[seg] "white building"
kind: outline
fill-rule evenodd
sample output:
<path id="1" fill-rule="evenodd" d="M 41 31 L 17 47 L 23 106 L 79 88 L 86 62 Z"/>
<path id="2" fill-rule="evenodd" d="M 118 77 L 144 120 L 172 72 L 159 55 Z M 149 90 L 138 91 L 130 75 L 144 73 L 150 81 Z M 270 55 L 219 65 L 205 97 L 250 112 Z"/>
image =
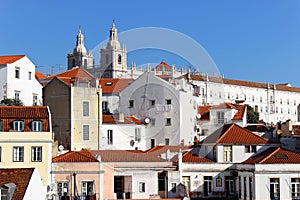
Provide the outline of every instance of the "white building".
<path id="1" fill-rule="evenodd" d="M 194 92 L 198 97 L 198 102 L 203 105 L 216 105 L 220 103 L 227 102 L 233 103 L 237 100 L 243 100 L 245 104 L 249 105 L 254 108 L 255 111 L 259 112 L 260 118 L 266 122 L 271 123 L 271 122 L 275 123 L 278 121 L 285 121 L 289 119 L 295 122 L 299 121 L 299 116 L 298 112 L 300 101 L 300 88 L 293 87 L 289 84 L 278 84 L 260 83 L 236 80 L 192 74 L 187 74 L 182 77 L 194 85 Z"/>
<path id="2" fill-rule="evenodd" d="M 146 151 L 146 127 L 144 123 L 134 117 L 130 116 L 125 116 L 121 113 L 111 115 L 102 115 L 103 118 L 101 128 L 101 144 L 100 148 L 108 150 L 108 149 L 117 150 L 141 150 Z"/>
<path id="3" fill-rule="evenodd" d="M 195 101 L 193 100 L 192 89 L 191 85 L 187 84 L 183 84 L 177 88 L 170 83 L 160 78 L 153 73 L 148 71 L 143 74 L 133 82 L 120 93 L 120 111 L 126 115 L 130 116 L 134 116 L 147 124 L 146 143 L 147 148 L 153 147 L 158 144 L 175 145 L 181 144 L 183 145 L 192 144 L 193 140 L 196 135 L 196 130 L 195 132 L 197 106 Z"/>
<path id="4" fill-rule="evenodd" d="M 5 98 L 16 99 L 20 99 L 25 106 L 42 105 L 42 86 L 35 77 L 35 66 L 26 55 L 13 55 L 11 56 L 0 56 L 0 101 Z"/>
<path id="5" fill-rule="evenodd" d="M 221 104 L 213 106 L 212 105 L 206 106 L 199 106 L 198 109 L 198 117 L 199 117 L 198 121 L 200 129 L 199 133 L 200 135 L 200 140 L 204 139 L 205 137 L 209 135 L 222 126 L 227 123 L 235 123 L 240 126 L 245 127 L 247 123 L 247 105 L 237 105 L 226 102 Z"/>

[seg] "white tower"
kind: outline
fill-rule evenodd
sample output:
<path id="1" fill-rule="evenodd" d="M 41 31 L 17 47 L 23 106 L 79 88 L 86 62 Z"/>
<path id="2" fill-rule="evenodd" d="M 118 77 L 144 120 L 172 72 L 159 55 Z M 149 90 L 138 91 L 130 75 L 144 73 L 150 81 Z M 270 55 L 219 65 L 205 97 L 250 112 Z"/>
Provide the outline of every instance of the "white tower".
<path id="1" fill-rule="evenodd" d="M 126 49 L 123 45 L 122 49 L 118 40 L 118 34 L 114 23 L 113 21 L 110 31 L 110 35 L 109 40 L 106 46 L 106 48 L 101 48 L 100 52 L 101 56 L 100 61 L 100 68 L 102 72 L 103 72 L 102 77 L 111 78 L 118 78 L 125 77 L 125 76 L 127 72 L 127 54 Z"/>
<path id="2" fill-rule="evenodd" d="M 68 53 L 68 70 L 78 66 L 83 68 L 86 69 L 93 68 L 93 56 L 91 52 L 87 53 L 86 49 L 84 45 L 84 36 L 81 32 L 81 29 L 79 29 L 79 33 L 77 35 L 76 47 L 74 48 L 73 53 L 71 52 Z"/>

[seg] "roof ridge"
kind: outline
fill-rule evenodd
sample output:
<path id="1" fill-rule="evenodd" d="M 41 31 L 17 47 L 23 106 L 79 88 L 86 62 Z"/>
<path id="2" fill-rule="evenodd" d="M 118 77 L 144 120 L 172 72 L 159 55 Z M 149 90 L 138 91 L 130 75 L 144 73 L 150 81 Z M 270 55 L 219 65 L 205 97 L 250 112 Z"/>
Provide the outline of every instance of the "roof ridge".
<path id="1" fill-rule="evenodd" d="M 233 126 L 235 124 L 232 123 L 228 129 L 221 135 L 221 138 L 220 136 L 216 142 L 216 143 L 220 143 L 219 142 L 223 137 L 225 137 L 225 136 L 228 132 Z M 224 124 L 222 129 L 222 133 L 223 131 L 224 125 L 226 125 L 226 124 Z M 230 124 L 227 124 L 227 126 L 228 125 Z"/>

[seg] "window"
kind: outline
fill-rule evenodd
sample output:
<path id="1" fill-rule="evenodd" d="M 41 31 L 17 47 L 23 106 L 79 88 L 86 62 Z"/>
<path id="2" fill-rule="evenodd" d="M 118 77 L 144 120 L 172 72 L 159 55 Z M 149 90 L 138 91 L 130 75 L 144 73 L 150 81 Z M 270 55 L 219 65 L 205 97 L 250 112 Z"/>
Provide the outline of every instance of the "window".
<path id="1" fill-rule="evenodd" d="M 13 147 L 13 162 L 24 162 L 24 147 Z"/>
<path id="2" fill-rule="evenodd" d="M 276 107 L 276 113 L 278 113 L 278 107 Z"/>
<path id="3" fill-rule="evenodd" d="M 279 182 L 279 178 L 270 178 L 270 198 L 271 200 L 275 200 L 280 199 L 280 191 Z"/>
<path id="4" fill-rule="evenodd" d="M 24 122 L 20 120 L 17 120 L 13 122 L 13 127 L 14 131 L 24 131 Z"/>
<path id="5" fill-rule="evenodd" d="M 141 140 L 141 129 L 139 128 L 135 128 L 135 141 L 140 142 Z"/>
<path id="6" fill-rule="evenodd" d="M 89 196 L 93 195 L 94 192 L 93 189 L 94 182 L 92 181 L 82 181 L 81 184 L 81 194 L 84 196 Z"/>
<path id="7" fill-rule="evenodd" d="M 165 138 L 165 145 L 169 145 L 170 141 L 169 138 Z"/>
<path id="8" fill-rule="evenodd" d="M 129 100 L 129 106 L 130 108 L 134 107 L 134 100 Z"/>
<path id="9" fill-rule="evenodd" d="M 155 147 L 155 139 L 151 139 L 151 148 Z"/>
<path id="10" fill-rule="evenodd" d="M 280 98 L 280 104 L 282 104 L 282 98 Z"/>
<path id="11" fill-rule="evenodd" d="M 212 176 L 204 176 L 204 196 L 210 196 L 212 192 L 212 184 L 213 186 L 212 182 L 213 178 L 212 180 Z"/>
<path id="12" fill-rule="evenodd" d="M 33 95 L 33 106 L 37 106 L 38 100 L 36 99 L 38 99 L 37 95 Z"/>
<path id="13" fill-rule="evenodd" d="M 256 146 L 254 145 L 246 145 L 245 148 L 245 153 L 256 153 L 257 149 L 256 151 Z"/>
<path id="14" fill-rule="evenodd" d="M 234 181 L 232 176 L 225 176 L 225 190 L 228 195 L 233 193 L 234 191 Z"/>
<path id="15" fill-rule="evenodd" d="M 176 193 L 176 186 L 177 188 L 176 183 L 171 183 L 171 188 L 172 186 L 171 192 Z"/>
<path id="16" fill-rule="evenodd" d="M 57 192 L 58 196 L 69 196 L 69 182 L 65 181 L 60 181 L 58 182 L 57 183 Z"/>
<path id="17" fill-rule="evenodd" d="M 166 126 L 171 126 L 171 118 L 166 118 Z"/>
<path id="18" fill-rule="evenodd" d="M 227 145 L 223 147 L 224 149 L 224 162 L 232 162 L 232 146 L 228 145 Z"/>
<path id="19" fill-rule="evenodd" d="M 151 118 L 150 124 L 151 122 L 151 126 L 155 126 L 155 118 L 154 118 L 152 120 Z"/>
<path id="20" fill-rule="evenodd" d="M 217 111 L 217 124 L 224 124 L 225 122 L 225 113 L 222 111 Z"/>
<path id="21" fill-rule="evenodd" d="M 11 199 L 9 197 L 11 196 L 8 196 L 8 192 L 9 188 L 4 186 L 1 186 L 0 189 L 0 200 L 4 200 Z"/>
<path id="22" fill-rule="evenodd" d="M 41 162 L 42 160 L 42 147 L 40 146 L 36 147 L 32 147 L 31 150 L 31 161 L 34 162 Z"/>
<path id="23" fill-rule="evenodd" d="M 296 100 L 294 100 L 294 105 L 296 105 Z"/>
<path id="24" fill-rule="evenodd" d="M 17 67 L 15 69 L 15 78 L 19 79 L 20 77 L 20 69 L 21 68 Z"/>
<path id="25" fill-rule="evenodd" d="M 223 93 L 219 92 L 219 98 L 222 98 L 222 94 Z"/>
<path id="26" fill-rule="evenodd" d="M 252 177 L 249 177 L 249 192 L 250 200 L 251 200 L 253 196 L 252 192 L 252 188 L 253 182 Z"/>
<path id="27" fill-rule="evenodd" d="M 253 94 L 252 96 L 252 100 L 254 103 L 255 99 L 255 96 Z"/>
<path id="28" fill-rule="evenodd" d="M 300 178 L 291 178 L 291 183 L 292 189 L 291 187 L 292 191 L 292 199 L 299 199 L 300 195 Z"/>
<path id="29" fill-rule="evenodd" d="M 287 99 L 287 105 L 289 105 L 289 99 Z"/>
<path id="30" fill-rule="evenodd" d="M 83 140 L 89 140 L 90 138 L 89 132 L 90 126 L 88 125 L 83 125 L 82 130 L 83 136 Z"/>
<path id="31" fill-rule="evenodd" d="M 33 126 L 31 127 L 33 132 L 38 132 L 42 131 L 43 126 L 42 121 L 35 120 L 34 122 L 33 120 L 31 125 Z"/>
<path id="32" fill-rule="evenodd" d="M 89 115 L 89 102 L 87 101 L 83 101 L 83 115 L 84 117 L 88 117 Z"/>
<path id="33" fill-rule="evenodd" d="M 15 91 L 15 100 L 19 100 L 20 98 L 20 92 L 19 91 Z"/>
<path id="34" fill-rule="evenodd" d="M 32 78 L 32 72 L 28 72 L 28 79 L 31 80 Z"/>
<path id="35" fill-rule="evenodd" d="M 239 97 L 237 93 L 236 95 L 236 99 L 240 98 Z"/>
<path id="36" fill-rule="evenodd" d="M 228 93 L 227 98 L 230 99 L 230 93 Z"/>
<path id="37" fill-rule="evenodd" d="M 154 107 L 155 105 L 155 100 L 150 100 L 149 103 L 150 107 Z"/>
<path id="38" fill-rule="evenodd" d="M 102 110 L 104 113 L 108 112 L 108 102 L 106 101 L 102 101 Z"/>
<path id="39" fill-rule="evenodd" d="M 265 111 L 267 114 L 268 110 L 268 106 L 265 107 Z"/>
<path id="40" fill-rule="evenodd" d="M 122 57 L 119 53 L 118 58 L 118 64 L 121 64 L 122 58 Z"/>
<path id="41" fill-rule="evenodd" d="M 145 191 L 145 182 L 139 182 L 139 191 L 140 193 L 144 193 Z"/>
<path id="42" fill-rule="evenodd" d="M 172 100 L 170 99 L 166 99 L 166 104 L 168 105 L 172 104 Z"/>
<path id="43" fill-rule="evenodd" d="M 108 144 L 113 144 L 113 130 L 108 130 L 107 132 L 107 136 L 108 142 L 107 140 Z"/>
<path id="44" fill-rule="evenodd" d="M 188 192 L 190 192 L 190 177 L 188 176 L 183 176 L 182 179 L 182 184 L 185 185 L 187 193 Z"/>
<path id="45" fill-rule="evenodd" d="M 262 103 L 262 96 L 260 96 L 260 103 Z"/>

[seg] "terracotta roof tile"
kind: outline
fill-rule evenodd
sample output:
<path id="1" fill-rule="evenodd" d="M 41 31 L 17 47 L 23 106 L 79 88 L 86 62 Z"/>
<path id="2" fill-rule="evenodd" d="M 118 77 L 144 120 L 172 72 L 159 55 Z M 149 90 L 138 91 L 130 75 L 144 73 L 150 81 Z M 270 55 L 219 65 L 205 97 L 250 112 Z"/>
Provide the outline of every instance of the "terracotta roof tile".
<path id="1" fill-rule="evenodd" d="M 133 79 L 127 79 L 109 78 L 101 78 L 99 82 L 100 86 L 101 84 L 102 92 L 103 94 L 108 93 L 118 93 L 122 91 L 124 89 L 129 85 L 129 83 L 133 81 Z"/>
<path id="2" fill-rule="evenodd" d="M 113 115 L 107 115 L 103 114 L 102 117 L 102 123 L 107 124 L 140 124 L 138 125 L 143 124 L 141 121 L 136 118 L 132 116 L 124 116 L 124 120 L 123 122 L 116 119 L 115 119 Z"/>
<path id="3" fill-rule="evenodd" d="M 201 115 L 200 120 L 210 120 L 210 108 L 213 106 L 199 106 L 198 109 L 198 114 L 199 114 Z"/>
<path id="4" fill-rule="evenodd" d="M 0 64 L 9 64 L 13 63 L 22 58 L 26 56 L 24 55 L 13 55 L 9 56 L 0 56 Z"/>
<path id="5" fill-rule="evenodd" d="M 236 124 L 225 124 L 225 125 L 210 135 L 205 139 L 204 138 L 203 144 L 207 143 L 212 144 L 210 143 L 227 144 L 265 144 L 269 141 L 268 140 L 259 136 L 244 128 Z"/>
<path id="6" fill-rule="evenodd" d="M 167 149 L 168 150 L 171 152 L 179 152 L 180 148 L 181 150 L 185 150 L 190 149 L 190 146 L 179 146 L 181 145 L 175 146 L 163 145 L 159 145 L 147 150 L 147 151 L 144 152 L 150 154 L 154 155 L 158 155 L 156 156 L 166 153 Z"/>
<path id="7" fill-rule="evenodd" d="M 237 113 L 235 115 L 232 120 L 243 120 L 244 115 L 247 110 L 247 105 L 235 105 L 236 109 L 237 109 Z"/>
<path id="8" fill-rule="evenodd" d="M 41 79 L 45 79 L 46 77 L 43 73 L 36 71 L 35 74 L 36 79 L 39 79 L 37 80 Z"/>
<path id="9" fill-rule="evenodd" d="M 157 65 L 154 69 L 151 69 L 154 70 L 155 69 L 157 71 L 172 71 L 172 67 L 168 64 L 166 62 L 162 61 L 161 63 Z"/>
<path id="10" fill-rule="evenodd" d="M 284 149 L 280 147 L 271 147 L 266 150 L 251 157 L 242 163 L 247 164 L 300 164 L 300 153 L 298 153 L 288 150 Z"/>
<path id="11" fill-rule="evenodd" d="M 91 153 L 95 156 L 101 155 L 101 161 L 106 162 L 166 162 L 165 160 L 156 155 L 149 154 L 145 153 L 137 153 L 124 150 L 91 150 Z"/>
<path id="12" fill-rule="evenodd" d="M 222 103 L 218 105 L 212 107 L 211 109 L 226 109 L 227 108 L 232 109 L 236 109 L 235 105 L 232 104 L 228 102 L 223 102 L 225 103 Z"/>
<path id="13" fill-rule="evenodd" d="M 71 151 L 53 158 L 52 157 L 52 162 L 100 162 L 87 150 L 82 150 L 80 151 Z"/>
<path id="14" fill-rule="evenodd" d="M 5 185 L 3 184 L 13 183 L 16 185 L 16 189 L 13 195 L 12 200 L 18 200 L 23 199 L 24 196 L 30 180 L 34 170 L 34 168 L 16 168 L 12 169 L 0 169 L 0 186 Z"/>
<path id="15" fill-rule="evenodd" d="M 211 160 L 200 156 L 191 152 L 184 152 L 182 156 L 182 162 L 193 163 L 201 163 L 214 162 L 212 161 Z"/>

